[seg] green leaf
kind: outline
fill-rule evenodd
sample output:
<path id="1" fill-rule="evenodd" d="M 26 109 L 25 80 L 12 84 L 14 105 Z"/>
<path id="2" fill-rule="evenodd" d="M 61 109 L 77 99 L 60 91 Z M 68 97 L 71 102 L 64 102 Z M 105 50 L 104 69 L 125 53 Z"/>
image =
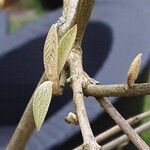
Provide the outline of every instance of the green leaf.
<path id="1" fill-rule="evenodd" d="M 59 76 L 58 75 L 58 40 L 57 25 L 55 24 L 53 24 L 49 31 L 45 42 L 44 49 L 44 64 L 46 75 L 49 80 L 53 82 L 57 80 Z"/>
<path id="2" fill-rule="evenodd" d="M 52 94 L 52 82 L 50 81 L 46 81 L 40 85 L 36 90 L 33 96 L 33 104 L 32 102 L 33 106 L 32 104 L 33 108 L 33 114 L 35 122 L 35 124 L 37 128 L 38 131 L 41 127 L 45 119 L 51 100 Z"/>
<path id="3" fill-rule="evenodd" d="M 72 27 L 64 36 L 60 41 L 58 48 L 58 70 L 59 74 L 60 74 L 65 64 L 70 53 L 72 49 L 76 38 L 77 30 L 77 25 L 76 25 Z"/>

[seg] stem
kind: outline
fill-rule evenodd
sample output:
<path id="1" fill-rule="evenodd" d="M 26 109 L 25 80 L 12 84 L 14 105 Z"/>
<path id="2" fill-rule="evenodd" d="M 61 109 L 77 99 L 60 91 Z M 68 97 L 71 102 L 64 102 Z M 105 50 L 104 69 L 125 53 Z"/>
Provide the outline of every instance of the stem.
<path id="1" fill-rule="evenodd" d="M 90 150 L 96 150 L 100 149 L 100 147 L 97 143 L 92 132 L 87 115 L 84 103 L 84 97 L 82 88 L 83 80 L 83 74 L 81 52 L 80 50 L 73 49 L 73 51 L 70 55 L 69 63 L 70 69 L 70 74 L 73 92 L 73 100 L 75 108 L 75 111 L 77 115 L 83 138 L 84 143 L 83 145 L 83 149 Z"/>
<path id="2" fill-rule="evenodd" d="M 104 109 L 118 125 L 128 137 L 134 144 L 138 149 L 143 150 L 148 150 L 149 148 L 149 147 L 141 138 L 133 129 L 128 123 L 120 114 L 109 101 L 109 100 L 102 98 L 97 98 L 97 100 Z"/>
<path id="3" fill-rule="evenodd" d="M 88 95 L 96 97 L 107 97 L 111 96 L 118 97 L 126 97 L 137 96 L 146 95 L 150 95 L 150 83 L 142 83 L 140 84 L 134 84 L 134 87 L 126 89 L 127 85 L 126 84 L 110 85 L 101 85 L 87 84 L 84 88 L 84 92 L 85 90 L 86 95 Z"/>
<path id="4" fill-rule="evenodd" d="M 114 140 L 106 144 L 101 148 L 104 150 L 111 150 L 115 148 L 119 145 L 128 141 L 129 141 L 129 138 L 125 135 L 120 136 L 119 138 L 117 138 Z M 146 131 L 150 129 L 150 121 L 136 128 L 135 131 L 136 132 L 139 134 Z M 149 146 L 144 149 L 146 150 L 150 150 L 150 147 Z"/>

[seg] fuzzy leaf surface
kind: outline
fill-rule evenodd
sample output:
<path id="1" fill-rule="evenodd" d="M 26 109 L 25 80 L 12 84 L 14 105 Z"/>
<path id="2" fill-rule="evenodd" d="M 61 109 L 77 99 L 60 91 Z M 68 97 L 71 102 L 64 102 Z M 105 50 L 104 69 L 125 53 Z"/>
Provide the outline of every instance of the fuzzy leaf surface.
<path id="1" fill-rule="evenodd" d="M 58 48 L 58 70 L 59 74 L 60 74 L 63 68 L 64 67 L 68 57 L 72 49 L 76 38 L 77 30 L 77 25 L 76 25 L 72 27 L 64 36 L 60 41 Z"/>
<path id="2" fill-rule="evenodd" d="M 33 108 L 33 117 L 34 115 L 35 124 L 37 128 L 38 131 L 41 127 L 45 119 L 46 115 L 48 111 L 49 106 L 51 102 L 52 94 L 52 82 L 50 81 L 46 81 L 40 85 L 36 90 L 33 96 L 33 104 L 32 102 L 33 106 L 32 104 Z"/>
<path id="3" fill-rule="evenodd" d="M 49 31 L 45 42 L 44 49 L 44 65 L 46 74 L 48 79 L 53 82 L 57 80 L 58 80 L 58 40 L 57 25 L 55 24 L 53 24 Z"/>

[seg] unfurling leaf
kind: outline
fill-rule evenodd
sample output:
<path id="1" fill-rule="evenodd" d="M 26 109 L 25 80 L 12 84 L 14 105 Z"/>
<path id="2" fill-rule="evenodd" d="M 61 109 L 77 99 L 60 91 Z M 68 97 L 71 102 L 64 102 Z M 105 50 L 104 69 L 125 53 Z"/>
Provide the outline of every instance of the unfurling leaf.
<path id="1" fill-rule="evenodd" d="M 72 49 L 76 38 L 77 30 L 77 25 L 76 25 L 70 29 L 64 36 L 60 41 L 58 48 L 58 70 L 59 74 L 60 74 L 65 64 Z"/>
<path id="2" fill-rule="evenodd" d="M 129 88 L 133 87 L 134 83 L 138 76 L 141 62 L 142 53 L 141 53 L 137 55 L 132 62 L 128 71 L 127 78 L 127 83 Z"/>
<path id="3" fill-rule="evenodd" d="M 58 74 L 58 40 L 57 25 L 55 24 L 53 24 L 49 31 L 45 42 L 44 49 L 44 65 L 47 78 L 51 81 L 54 82 L 59 79 L 57 78 L 59 77 Z"/>
<path id="4" fill-rule="evenodd" d="M 46 81 L 40 85 L 36 90 L 33 96 L 33 104 L 32 102 L 33 106 L 32 104 L 33 108 L 33 114 L 35 122 L 35 124 L 37 128 L 37 130 L 39 130 L 43 123 L 47 113 L 51 100 L 52 94 L 52 82 L 50 81 Z"/>

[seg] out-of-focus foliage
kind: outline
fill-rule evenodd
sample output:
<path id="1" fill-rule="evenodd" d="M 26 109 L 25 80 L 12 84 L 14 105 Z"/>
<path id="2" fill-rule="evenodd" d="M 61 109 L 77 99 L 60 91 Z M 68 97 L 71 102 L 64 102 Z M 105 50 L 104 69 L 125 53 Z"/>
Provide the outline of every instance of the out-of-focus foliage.
<path id="1" fill-rule="evenodd" d="M 11 5 L 8 5 L 12 7 L 13 7 L 13 11 L 16 10 L 19 12 L 14 14 L 18 17 L 17 18 L 12 15 L 10 15 L 10 23 L 9 28 L 10 26 L 10 31 L 14 31 L 23 26 L 27 23 L 36 19 L 40 16 L 43 15 L 47 10 L 51 11 L 50 10 L 58 7 L 62 5 L 62 0 L 13 0 L 14 1 L 10 0 L 7 1 L 11 1 Z M 5 1 L 4 0 L 0 0 L 0 2 L 1 4 L 1 1 Z M 12 13 L 13 15 L 13 12 Z"/>
<path id="2" fill-rule="evenodd" d="M 39 0 L 20 0 L 20 6 L 25 9 L 31 9 L 35 11 L 36 11 L 37 14 L 39 14 L 43 13 L 44 9 L 43 11 L 41 4 Z"/>
<path id="3" fill-rule="evenodd" d="M 44 10 L 41 5 L 40 1 L 38 0 L 21 0 L 17 1 L 17 2 L 13 4 L 13 9 L 10 13 L 10 23 L 9 25 L 11 33 L 13 31 L 14 31 L 23 26 L 31 21 L 36 20 L 39 16 L 43 15 L 45 11 Z M 17 11 L 17 13 L 15 12 L 14 14 L 13 10 Z"/>

